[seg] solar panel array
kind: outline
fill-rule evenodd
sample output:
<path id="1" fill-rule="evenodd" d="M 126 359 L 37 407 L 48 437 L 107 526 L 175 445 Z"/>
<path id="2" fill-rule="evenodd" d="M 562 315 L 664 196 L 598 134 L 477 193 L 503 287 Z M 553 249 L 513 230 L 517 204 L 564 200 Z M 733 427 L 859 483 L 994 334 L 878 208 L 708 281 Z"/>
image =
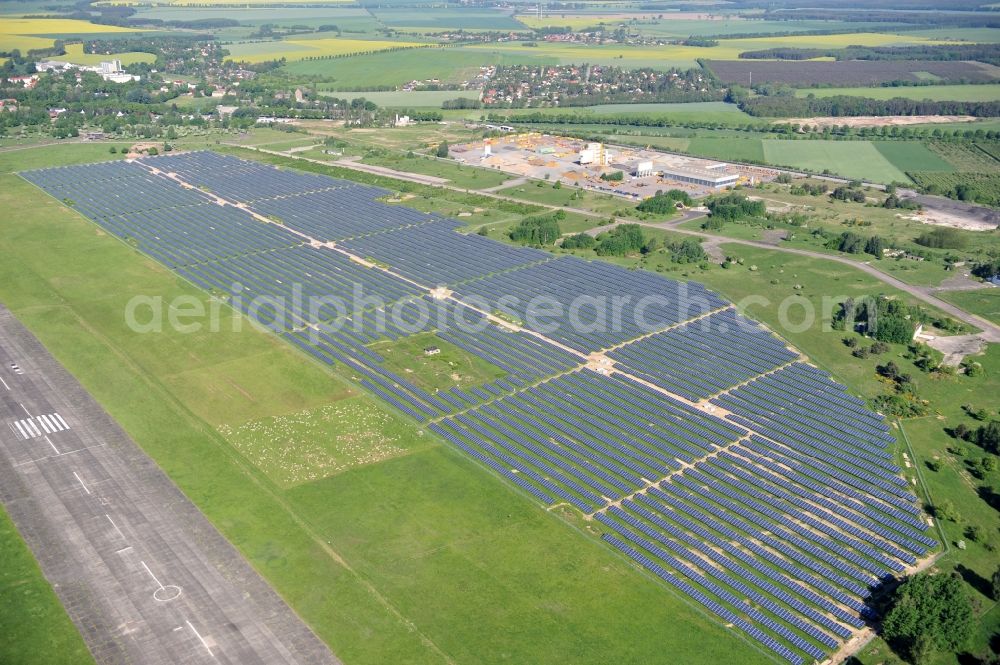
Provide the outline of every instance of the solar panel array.
<path id="1" fill-rule="evenodd" d="M 759 325 L 740 315 L 731 307 L 704 317 L 640 339 L 613 350 L 608 355 L 628 372 L 693 401 L 707 397 L 793 361 L 800 357 Z"/>
<path id="2" fill-rule="evenodd" d="M 455 232 L 459 223 L 379 201 L 383 190 L 202 152 L 140 160 L 28 172 L 23 176 L 198 285 L 219 295 L 323 363 L 342 363 L 368 389 L 546 505 L 562 503 L 578 508 L 611 546 L 766 649 L 792 663 L 823 659 L 873 615 L 865 601 L 880 581 L 903 570 L 937 545 L 890 451 L 895 439 L 885 421 L 823 372 L 805 363 L 780 340 L 699 284 L 682 284 L 648 273 L 512 247 Z M 496 367 L 502 379 L 432 392 L 388 369 L 377 344 L 428 333 Z M 239 205 L 221 205 L 202 188 Z M 453 288 L 452 296 L 431 289 L 443 284 Z M 367 297 L 358 308 L 356 291 Z"/>
<path id="3" fill-rule="evenodd" d="M 528 328 L 544 332 L 550 338 L 584 353 L 606 349 L 652 331 L 676 324 L 725 306 L 726 302 L 700 284 L 675 282 L 644 271 L 628 271 L 607 263 L 589 262 L 573 257 L 563 257 L 518 270 L 497 274 L 456 287 L 456 291 L 463 296 L 497 302 L 504 298 L 516 298 L 508 307 L 511 314 Z"/>
<path id="4" fill-rule="evenodd" d="M 455 228 L 461 226 L 460 222 L 449 220 L 438 220 L 415 229 L 407 228 L 354 238 L 343 243 L 345 248 L 360 255 L 391 266 L 402 275 L 433 286 L 454 284 L 550 259 L 552 255 L 536 249 L 508 247 L 504 252 L 496 252 L 496 242 L 475 234 L 465 235 L 455 233 Z"/>

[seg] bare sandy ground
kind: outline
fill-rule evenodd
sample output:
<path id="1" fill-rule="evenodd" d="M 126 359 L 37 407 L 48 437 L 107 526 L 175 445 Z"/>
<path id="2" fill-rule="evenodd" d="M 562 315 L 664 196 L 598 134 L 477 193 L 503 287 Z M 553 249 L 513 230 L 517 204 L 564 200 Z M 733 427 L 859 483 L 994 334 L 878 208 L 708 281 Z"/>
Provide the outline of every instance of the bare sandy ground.
<path id="1" fill-rule="evenodd" d="M 842 126 L 861 127 L 902 126 L 906 125 L 968 122 L 972 122 L 978 119 L 972 116 L 948 115 L 916 115 L 912 116 L 866 116 L 795 118 L 775 120 L 774 123 L 802 125 L 825 127 Z"/>
<path id="2" fill-rule="evenodd" d="M 997 228 L 996 224 L 979 219 L 942 210 L 926 209 L 917 213 L 909 215 L 898 215 L 902 218 L 927 224 L 939 226 L 945 226 L 974 231 L 991 231 Z"/>

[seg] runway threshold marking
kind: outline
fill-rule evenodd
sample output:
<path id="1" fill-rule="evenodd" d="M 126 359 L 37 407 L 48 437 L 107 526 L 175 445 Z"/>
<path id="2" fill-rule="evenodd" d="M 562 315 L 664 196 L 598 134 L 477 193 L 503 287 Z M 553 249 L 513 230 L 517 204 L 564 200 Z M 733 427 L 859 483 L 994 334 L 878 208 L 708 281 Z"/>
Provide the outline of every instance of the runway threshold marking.
<path id="1" fill-rule="evenodd" d="M 209 655 L 215 658 L 215 656 L 211 648 L 207 642 L 189 620 L 185 620 L 186 623 L 200 641 L 204 648 L 208 651 Z"/>
<path id="2" fill-rule="evenodd" d="M 44 435 L 69 430 L 69 426 L 63 418 L 57 413 L 53 413 L 30 417 L 25 419 L 17 420 L 14 424 L 26 439 L 36 438 Z"/>
<path id="3" fill-rule="evenodd" d="M 73 474 L 76 479 L 86 492 L 90 496 L 91 492 L 84 482 L 77 473 L 78 472 L 73 472 Z"/>

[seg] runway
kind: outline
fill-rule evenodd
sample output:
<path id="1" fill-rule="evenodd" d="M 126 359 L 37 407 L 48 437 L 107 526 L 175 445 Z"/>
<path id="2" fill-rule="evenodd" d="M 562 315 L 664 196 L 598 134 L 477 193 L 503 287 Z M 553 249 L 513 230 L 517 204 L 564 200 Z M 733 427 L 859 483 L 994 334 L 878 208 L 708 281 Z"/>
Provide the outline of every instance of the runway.
<path id="1" fill-rule="evenodd" d="M 339 661 L 137 445 L 7 309 L 0 304 L 0 497 L 99 664 L 322 664 L 339 665 Z"/>

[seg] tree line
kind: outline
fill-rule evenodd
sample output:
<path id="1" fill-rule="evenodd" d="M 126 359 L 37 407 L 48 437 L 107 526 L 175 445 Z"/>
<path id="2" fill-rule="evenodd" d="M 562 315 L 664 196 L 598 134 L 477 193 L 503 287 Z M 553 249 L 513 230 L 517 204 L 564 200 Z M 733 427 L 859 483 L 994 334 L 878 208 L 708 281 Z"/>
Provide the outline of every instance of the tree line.
<path id="1" fill-rule="evenodd" d="M 844 95 L 799 98 L 790 95 L 748 97 L 740 101 L 739 107 L 751 116 L 776 117 L 808 117 L 825 116 L 829 117 L 943 115 L 965 115 L 977 117 L 1000 117 L 1000 101 L 971 102 L 967 101 L 930 101 L 909 99 L 901 97 L 884 100 Z"/>

